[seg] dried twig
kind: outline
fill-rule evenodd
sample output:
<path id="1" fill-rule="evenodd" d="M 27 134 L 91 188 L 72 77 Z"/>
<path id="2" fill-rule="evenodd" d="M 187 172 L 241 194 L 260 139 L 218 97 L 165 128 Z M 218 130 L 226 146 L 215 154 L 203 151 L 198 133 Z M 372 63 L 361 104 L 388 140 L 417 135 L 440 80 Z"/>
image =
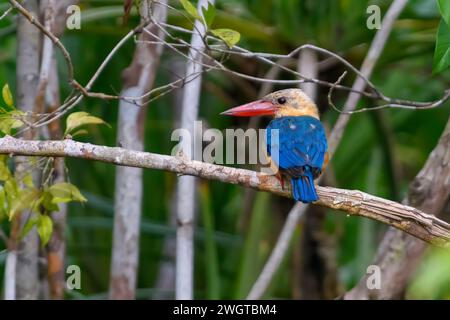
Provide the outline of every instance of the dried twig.
<path id="1" fill-rule="evenodd" d="M 18 1 L 14 0 L 8 0 L 12 7 L 16 9 L 32 24 L 37 28 L 51 40 L 61 51 L 67 64 L 69 81 L 71 83 L 74 79 L 74 69 L 70 55 L 68 51 L 58 38 L 49 30 L 43 25 L 39 21 L 33 14 L 21 5 Z"/>
<path id="2" fill-rule="evenodd" d="M 231 49 L 226 49 L 218 38 L 209 35 L 201 38 L 208 49 L 207 53 L 199 52 L 208 62 L 203 62 L 204 71 L 215 70 L 232 74 L 238 77 L 252 81 L 285 85 L 296 85 L 300 83 L 309 82 L 355 93 L 369 98 L 383 100 L 385 104 L 374 107 L 369 107 L 354 111 L 344 110 L 339 112 L 345 114 L 390 108 L 423 109 L 435 108 L 441 105 L 450 98 L 450 91 L 446 91 L 439 100 L 428 102 L 420 102 L 391 98 L 386 96 L 375 87 L 364 74 L 364 65 L 361 72 L 346 60 L 337 54 L 325 49 L 310 44 L 302 45 L 286 55 L 257 52 L 252 52 L 236 45 Z M 181 79 L 158 88 L 155 88 L 139 97 L 132 97 L 120 96 L 97 92 L 91 92 L 92 85 L 123 43 L 132 36 L 140 33 L 149 22 L 155 22 L 152 16 L 127 34 L 111 52 L 93 76 L 87 85 L 83 87 L 73 77 L 73 67 L 69 53 L 56 36 L 36 20 L 34 16 L 23 7 L 16 0 L 9 0 L 10 4 L 15 8 L 48 37 L 52 40 L 55 45 L 62 51 L 67 63 L 69 71 L 69 81 L 78 94 L 69 96 L 65 103 L 53 113 L 41 117 L 34 123 L 30 123 L 29 127 L 36 128 L 47 124 L 52 121 L 57 119 L 75 107 L 81 101 L 84 96 L 102 99 L 117 99 L 138 105 L 143 105 L 138 102 L 147 103 L 167 93 L 176 88 L 189 82 L 194 79 Z M 304 76 L 298 72 L 273 60 L 278 60 L 293 57 L 303 50 L 312 50 L 340 62 L 356 74 L 358 81 L 364 84 L 362 91 L 355 87 L 350 88 L 342 85 Z M 270 66 L 276 66 L 297 78 L 296 80 L 279 80 L 267 79 L 242 73 L 228 68 L 220 60 L 213 58 L 213 53 L 218 53 L 223 56 L 238 55 L 244 57 L 252 57 Z M 188 59 L 178 48 L 185 48 L 198 51 L 185 41 L 172 35 L 168 30 L 186 33 L 198 33 L 199 27 L 190 30 L 165 23 L 156 23 L 174 43 L 169 42 L 157 37 L 153 40 L 148 40 L 149 43 L 166 45 Z M 161 1 L 152 1 L 156 4 L 164 6 L 191 20 L 185 13 Z M 385 18 L 386 24 L 381 28 L 389 27 L 388 22 L 392 20 L 388 13 Z M 373 41 L 377 43 L 385 41 L 384 36 L 381 35 Z M 149 100 L 142 100 L 156 93 L 158 94 Z M 207 43 L 209 41 L 215 42 L 213 44 Z M 369 91 L 363 89 L 367 86 Z M 369 56 L 375 56 L 369 52 Z"/>

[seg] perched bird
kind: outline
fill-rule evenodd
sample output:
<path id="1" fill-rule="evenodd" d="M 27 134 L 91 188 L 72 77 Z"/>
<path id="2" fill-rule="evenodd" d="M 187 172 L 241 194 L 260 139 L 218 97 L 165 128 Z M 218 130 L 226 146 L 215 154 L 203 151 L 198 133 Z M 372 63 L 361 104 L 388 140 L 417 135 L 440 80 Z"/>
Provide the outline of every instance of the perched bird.
<path id="1" fill-rule="evenodd" d="M 313 101 L 301 89 L 285 89 L 267 95 L 260 100 L 230 109 L 222 113 L 223 115 L 241 116 L 271 115 L 275 117 L 269 124 L 266 131 L 267 149 L 268 154 L 279 168 L 280 173 L 289 177 L 291 182 L 293 197 L 296 201 L 307 203 L 319 200 L 313 180 L 318 178 L 324 169 L 328 161 L 327 144 L 325 131 L 319 119 L 318 109 Z M 278 130 L 278 143 L 271 140 L 273 130 Z M 282 176 L 278 176 L 281 182 L 283 186 Z"/>

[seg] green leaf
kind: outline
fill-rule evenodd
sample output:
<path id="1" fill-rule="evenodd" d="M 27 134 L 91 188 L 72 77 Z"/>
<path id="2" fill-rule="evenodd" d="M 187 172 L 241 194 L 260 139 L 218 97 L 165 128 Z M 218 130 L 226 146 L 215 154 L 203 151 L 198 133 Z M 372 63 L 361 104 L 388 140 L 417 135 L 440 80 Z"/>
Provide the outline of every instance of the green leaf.
<path id="1" fill-rule="evenodd" d="M 69 134 L 70 133 L 75 129 L 80 127 L 80 126 L 92 124 L 107 124 L 105 121 L 100 118 L 93 116 L 86 112 L 76 112 L 69 115 L 66 121 L 66 129 L 65 134 Z"/>
<path id="2" fill-rule="evenodd" d="M 214 6 L 212 3 L 208 2 L 208 6 L 207 8 L 203 7 L 202 8 L 203 15 L 205 22 L 207 28 L 209 28 L 212 24 L 214 20 L 216 13 L 216 11 Z"/>
<path id="3" fill-rule="evenodd" d="M 5 182 L 4 187 L 6 192 L 8 196 L 9 197 L 14 198 L 12 197 L 17 197 L 18 193 L 19 193 L 19 189 L 16 182 L 14 178 L 11 177 L 11 178 L 6 181 Z"/>
<path id="4" fill-rule="evenodd" d="M 5 190 L 4 188 L 0 186 L 0 221 L 2 220 L 7 213 L 6 210 L 6 199 Z"/>
<path id="5" fill-rule="evenodd" d="M 26 186 L 31 188 L 34 187 L 33 181 L 33 177 L 32 177 L 31 173 L 27 173 L 24 177 L 23 180 L 23 184 Z"/>
<path id="6" fill-rule="evenodd" d="M 0 155 L 0 181 L 5 181 L 11 178 L 11 173 L 7 164 L 6 160 L 6 156 L 2 155 L 1 157 Z"/>
<path id="7" fill-rule="evenodd" d="M 16 129 L 21 127 L 24 123 L 18 118 L 25 115 L 25 113 L 21 111 L 17 110 L 13 110 L 6 113 L 0 114 L 0 131 L 1 131 L 6 134 L 10 134 L 12 129 Z"/>
<path id="8" fill-rule="evenodd" d="M 187 0 L 180 0 L 180 2 L 186 12 L 193 18 L 197 20 L 202 20 L 195 6 Z"/>
<path id="9" fill-rule="evenodd" d="M 450 66 L 450 29 L 443 19 L 442 19 L 439 25 L 436 38 L 436 44 L 434 56 L 433 69 L 433 74 L 439 73 L 446 69 Z"/>
<path id="10" fill-rule="evenodd" d="M 12 107 L 13 107 L 13 97 L 8 84 L 3 85 L 2 94 L 3 99 L 7 106 Z"/>
<path id="11" fill-rule="evenodd" d="M 210 31 L 214 34 L 214 35 L 218 37 L 223 41 L 224 41 L 229 48 L 232 48 L 235 44 L 239 42 L 240 38 L 240 33 L 234 30 L 228 29 L 214 29 Z"/>
<path id="12" fill-rule="evenodd" d="M 53 227 L 53 223 L 51 219 L 48 215 L 40 215 L 37 221 L 37 229 L 39 236 L 41 240 L 42 246 L 46 245 L 50 239 L 52 233 Z"/>
<path id="13" fill-rule="evenodd" d="M 28 189 L 23 189 L 19 191 L 17 196 L 11 198 L 9 213 L 9 220 L 11 221 L 15 214 L 23 210 L 28 209 L 35 209 L 38 204 L 37 200 L 38 201 L 41 195 L 40 191 L 35 188 L 26 188 Z M 6 189 L 6 183 L 5 186 Z"/>
<path id="14" fill-rule="evenodd" d="M 32 217 L 27 220 L 27 221 L 20 232 L 19 237 L 22 238 L 28 234 L 37 223 L 38 219 L 36 217 Z"/>
<path id="15" fill-rule="evenodd" d="M 48 189 L 44 190 L 44 191 L 42 195 L 42 199 L 41 204 L 47 212 L 52 212 L 59 211 L 59 206 L 55 203 L 52 202 L 53 198 L 52 194 L 50 193 Z"/>
<path id="16" fill-rule="evenodd" d="M 71 136 L 73 137 L 81 135 L 85 135 L 88 134 L 88 131 L 84 129 L 79 129 L 81 130 L 77 130 L 77 131 L 72 133 Z"/>
<path id="17" fill-rule="evenodd" d="M 63 183 L 58 183 L 53 185 L 48 189 L 53 198 L 51 202 L 54 204 L 68 202 L 73 201 L 86 202 L 87 200 L 80 192 L 78 188 L 74 185 L 66 182 L 61 182 Z"/>
<path id="18" fill-rule="evenodd" d="M 441 14 L 448 26 L 450 26 L 450 1 L 448 0 L 439 0 L 437 1 L 439 9 L 439 10 Z"/>

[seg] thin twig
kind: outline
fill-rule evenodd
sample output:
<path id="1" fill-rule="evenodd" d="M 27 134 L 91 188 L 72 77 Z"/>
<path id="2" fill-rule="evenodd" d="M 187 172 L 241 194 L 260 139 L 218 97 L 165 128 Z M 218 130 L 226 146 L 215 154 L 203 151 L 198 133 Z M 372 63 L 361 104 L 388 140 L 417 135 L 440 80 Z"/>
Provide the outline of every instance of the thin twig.
<path id="1" fill-rule="evenodd" d="M 51 31 L 47 30 L 45 26 L 40 23 L 36 17 L 35 17 L 18 2 L 15 0 L 8 0 L 12 7 L 18 10 L 29 22 L 35 26 L 44 34 L 51 39 L 54 44 L 60 49 L 63 55 L 67 65 L 68 71 L 69 82 L 71 83 L 74 79 L 74 69 L 71 58 L 69 53 L 65 47 L 61 42 L 58 37 L 55 36 Z"/>
<path id="2" fill-rule="evenodd" d="M 13 9 L 12 5 L 11 7 L 8 8 L 0 17 L 0 21 L 6 17 Z"/>
<path id="3" fill-rule="evenodd" d="M 339 112 L 347 115 L 352 113 L 363 112 L 388 108 L 423 109 L 435 108 L 441 105 L 450 98 L 450 94 L 447 90 L 441 99 L 429 102 L 418 102 L 391 98 L 386 96 L 375 87 L 364 74 L 339 55 L 328 50 L 309 44 L 303 45 L 285 55 L 260 52 L 252 52 L 237 45 L 230 49 L 225 48 L 221 40 L 211 35 L 207 35 L 201 39 L 209 52 L 230 56 L 235 55 L 246 57 L 252 57 L 271 66 L 276 66 L 298 78 L 294 80 L 279 80 L 267 79 L 242 73 L 225 67 L 222 61 L 213 58 L 211 54 L 200 53 L 208 62 L 202 63 L 205 71 L 215 70 L 232 74 L 243 79 L 269 84 L 292 85 L 309 82 L 355 93 L 369 98 L 382 100 L 387 103 L 379 106 L 365 108 L 355 111 L 344 110 Z M 39 120 L 29 126 L 35 129 L 59 118 L 74 108 L 82 100 L 83 96 L 108 100 L 116 99 L 142 106 L 138 101 L 147 103 L 169 92 L 178 85 L 174 83 L 170 83 L 159 88 L 155 88 L 139 97 L 128 97 L 96 92 L 91 92 L 92 85 L 123 43 L 132 36 L 142 31 L 147 24 L 155 20 L 151 17 L 125 36 L 104 60 L 87 85 L 83 87 L 74 79 L 72 62 L 69 53 L 56 36 L 39 23 L 35 18 L 15 0 L 9 0 L 12 6 L 17 9 L 34 25 L 42 32 L 53 41 L 56 46 L 62 51 L 67 63 L 69 71 L 69 82 L 79 93 L 68 97 L 63 105 L 52 113 L 39 118 Z M 285 58 L 291 58 L 303 50 L 314 50 L 344 64 L 348 68 L 357 75 L 358 80 L 369 88 L 369 92 L 332 83 L 318 79 L 306 77 L 295 70 L 279 64 L 271 59 L 279 60 Z M 156 23 L 156 25 L 164 31 L 166 35 L 176 42 L 172 43 L 157 38 L 152 43 L 161 43 L 189 59 L 189 57 L 176 48 L 183 47 L 195 50 L 189 43 L 172 35 L 168 30 L 170 29 L 185 33 L 198 33 L 199 26 L 194 26 L 194 31 L 164 23 Z M 159 1 L 153 2 L 165 6 L 191 21 L 190 17 L 178 9 Z M 391 20 L 388 13 L 382 23 Z M 150 99 L 143 100 L 155 93 L 160 93 Z M 214 41 L 221 45 L 208 44 L 207 41 Z M 379 40 L 374 39 L 374 43 L 383 40 L 381 36 Z M 189 81 L 178 81 L 183 84 Z"/>

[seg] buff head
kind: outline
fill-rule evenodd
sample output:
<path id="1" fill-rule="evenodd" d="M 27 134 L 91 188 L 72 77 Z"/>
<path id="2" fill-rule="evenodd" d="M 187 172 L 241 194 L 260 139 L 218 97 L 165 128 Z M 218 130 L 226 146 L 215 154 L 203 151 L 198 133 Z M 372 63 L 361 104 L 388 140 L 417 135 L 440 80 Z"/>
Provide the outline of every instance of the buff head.
<path id="1" fill-rule="evenodd" d="M 246 116 L 271 115 L 275 117 L 294 116 L 311 116 L 319 119 L 319 115 L 317 107 L 313 101 L 300 89 L 294 88 L 290 89 L 286 89 L 274 92 L 267 95 L 261 99 L 253 102 L 230 109 L 221 114 L 236 116 Z"/>

